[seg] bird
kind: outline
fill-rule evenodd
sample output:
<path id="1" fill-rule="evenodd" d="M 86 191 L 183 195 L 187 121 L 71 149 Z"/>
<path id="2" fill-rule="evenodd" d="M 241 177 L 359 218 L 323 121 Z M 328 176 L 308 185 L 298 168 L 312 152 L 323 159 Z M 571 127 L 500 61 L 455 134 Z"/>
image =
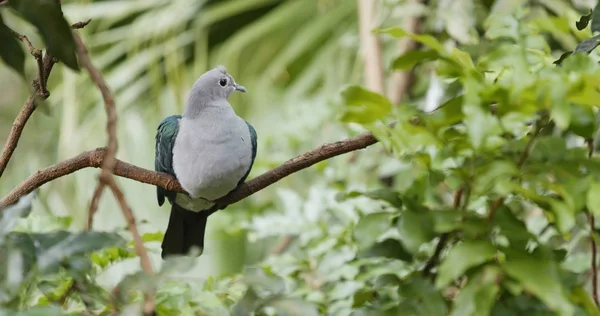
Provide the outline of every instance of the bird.
<path id="1" fill-rule="evenodd" d="M 167 190 L 157 185 L 157 195 L 158 205 L 162 206 L 166 198 L 171 205 L 169 220 L 161 246 L 161 256 L 163 260 L 170 256 L 189 255 L 193 248 L 197 248 L 195 256 L 200 256 L 204 250 L 204 237 L 208 216 L 216 210 L 227 207 L 213 202 L 226 195 L 245 182 L 253 166 L 257 151 L 257 133 L 252 125 L 237 115 L 227 99 L 235 91 L 246 93 L 246 88 L 236 83 L 234 79 L 223 66 L 217 66 L 201 75 L 195 82 L 188 94 L 182 115 L 172 115 L 165 118 L 159 123 L 155 139 L 155 171 L 167 173 L 177 178 L 181 186 L 187 194 Z"/>

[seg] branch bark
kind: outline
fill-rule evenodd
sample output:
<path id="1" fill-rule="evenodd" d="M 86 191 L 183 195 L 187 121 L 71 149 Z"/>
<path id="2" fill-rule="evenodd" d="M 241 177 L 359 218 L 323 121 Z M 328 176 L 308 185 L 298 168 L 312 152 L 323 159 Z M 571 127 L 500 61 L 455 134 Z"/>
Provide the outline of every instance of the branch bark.
<path id="1" fill-rule="evenodd" d="M 366 132 L 357 136 L 319 146 L 313 150 L 290 159 L 279 166 L 245 183 L 226 196 L 217 200 L 217 204 L 226 205 L 235 203 L 294 173 L 309 167 L 317 163 L 339 155 L 365 148 L 379 142 L 371 133 Z M 101 167 L 107 150 L 106 148 L 99 148 L 79 154 L 72 158 L 36 172 L 14 189 L 0 201 L 0 209 L 17 202 L 19 198 L 33 191 L 46 183 L 85 168 L 93 167 L 97 168 Z M 115 175 L 151 185 L 159 186 L 171 191 L 185 193 L 176 178 L 168 174 L 149 170 L 121 161 L 117 159 L 113 171 Z"/>
<path id="2" fill-rule="evenodd" d="M 141 237 L 137 229 L 135 218 L 129 206 L 112 173 L 116 163 L 116 154 L 118 147 L 118 143 L 116 135 L 117 113 L 114 98 L 104 78 L 100 72 L 93 64 L 90 58 L 86 47 L 78 34 L 73 31 L 73 36 L 77 46 L 77 52 L 81 66 L 87 70 L 92 80 L 101 92 L 104 103 L 107 116 L 107 125 L 106 129 L 108 136 L 108 145 L 102 160 L 102 171 L 100 175 L 98 183 L 91 201 L 88 216 L 88 230 L 92 227 L 94 213 L 96 212 L 101 195 L 105 186 L 108 186 L 117 200 L 127 222 L 128 228 L 132 235 L 136 252 L 140 259 L 140 263 L 145 273 L 149 275 L 154 275 L 151 263 Z M 154 293 L 146 293 L 145 298 L 144 311 L 145 315 L 150 315 L 154 314 Z"/>

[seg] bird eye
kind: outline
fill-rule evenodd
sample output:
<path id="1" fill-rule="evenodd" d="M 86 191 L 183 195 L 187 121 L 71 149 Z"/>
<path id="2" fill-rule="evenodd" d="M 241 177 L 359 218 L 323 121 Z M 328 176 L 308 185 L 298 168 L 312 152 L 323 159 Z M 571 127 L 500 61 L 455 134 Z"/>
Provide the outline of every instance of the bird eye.
<path id="1" fill-rule="evenodd" d="M 227 79 L 221 79 L 219 80 L 219 84 L 221 87 L 225 87 L 227 84 Z"/>

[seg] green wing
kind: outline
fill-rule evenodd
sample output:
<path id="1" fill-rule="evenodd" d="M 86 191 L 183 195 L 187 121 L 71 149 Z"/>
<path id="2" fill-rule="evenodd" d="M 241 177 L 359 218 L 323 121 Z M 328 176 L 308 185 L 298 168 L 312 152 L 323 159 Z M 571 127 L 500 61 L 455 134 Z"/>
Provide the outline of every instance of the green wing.
<path id="1" fill-rule="evenodd" d="M 157 129 L 157 133 L 155 138 L 156 142 L 155 151 L 155 171 L 167 173 L 176 176 L 173 167 L 172 158 L 173 160 L 173 150 L 178 132 L 180 115 L 172 115 L 162 120 Z M 159 206 L 162 206 L 166 197 L 172 205 L 177 192 L 168 191 L 161 187 L 157 187 L 157 198 Z"/>
<path id="2" fill-rule="evenodd" d="M 249 174 L 252 168 L 257 152 L 257 134 L 255 130 L 252 125 L 247 122 L 246 123 L 248 126 L 250 134 L 251 139 L 252 151 L 252 157 L 250 166 L 248 170 L 245 175 L 241 178 L 237 185 L 238 186 L 244 183 L 245 180 Z"/>

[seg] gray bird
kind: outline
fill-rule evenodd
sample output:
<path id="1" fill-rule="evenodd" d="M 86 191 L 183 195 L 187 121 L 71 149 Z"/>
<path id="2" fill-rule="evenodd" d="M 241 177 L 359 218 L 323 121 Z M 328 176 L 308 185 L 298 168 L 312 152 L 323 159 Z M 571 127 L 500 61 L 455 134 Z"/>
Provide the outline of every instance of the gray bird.
<path id="1" fill-rule="evenodd" d="M 171 211 L 168 225 L 162 244 L 161 258 L 171 255 L 187 255 L 193 246 L 198 247 L 201 255 L 204 247 L 204 236 L 208 215 L 218 209 L 225 208 L 221 205 L 216 205 L 213 201 L 228 194 L 244 182 L 250 172 L 256 156 L 257 148 L 257 134 L 253 127 L 237 115 L 226 99 L 235 91 L 247 92 L 244 87 L 237 84 L 232 76 L 222 67 L 217 67 L 201 75 L 194 84 L 188 96 L 183 115 L 175 115 L 167 117 L 159 124 L 156 136 L 155 159 L 155 170 L 171 174 L 176 177 L 187 194 L 178 193 L 157 187 L 158 205 L 162 206 L 166 197 L 171 205 Z"/>

